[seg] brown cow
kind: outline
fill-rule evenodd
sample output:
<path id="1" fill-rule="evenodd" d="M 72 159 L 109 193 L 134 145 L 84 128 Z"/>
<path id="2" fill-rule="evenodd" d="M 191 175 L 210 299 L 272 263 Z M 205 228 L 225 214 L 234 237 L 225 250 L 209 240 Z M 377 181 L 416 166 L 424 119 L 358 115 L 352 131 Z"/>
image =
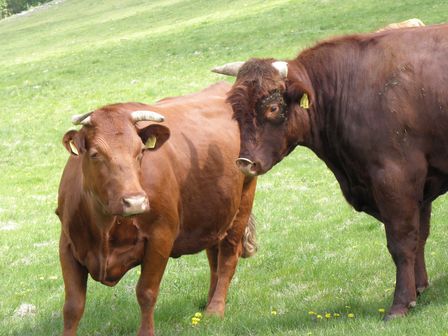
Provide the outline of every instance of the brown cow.
<path id="1" fill-rule="evenodd" d="M 241 139 L 240 158 L 237 162 L 241 170 L 251 177 L 265 173 L 292 151 L 298 145 L 304 145 L 314 151 L 334 173 L 348 202 L 357 210 L 366 212 L 384 223 L 387 237 L 387 245 L 396 266 L 396 287 L 392 306 L 385 319 L 405 315 L 416 302 L 416 296 L 429 286 L 423 250 L 428 236 L 432 201 L 448 190 L 448 25 L 401 29 L 361 35 L 354 35 L 328 40 L 302 52 L 293 60 L 282 62 L 271 59 L 252 59 L 241 65 L 236 63 L 214 70 L 238 75 L 228 98 L 240 127 Z"/>
<path id="2" fill-rule="evenodd" d="M 74 123 L 84 125 L 79 131 L 68 131 L 62 141 L 71 154 L 64 171 L 60 185 L 57 213 L 61 221 L 60 258 L 65 286 L 64 335 L 74 335 L 84 309 L 88 273 L 97 281 L 113 287 L 129 269 L 141 264 L 141 272 L 136 291 L 141 310 L 141 323 L 139 335 L 154 335 L 153 312 L 161 280 L 168 258 L 195 253 L 206 249 L 211 271 L 211 280 L 206 312 L 223 316 L 227 291 L 240 255 L 248 256 L 254 252 L 253 240 L 243 238 L 254 233 L 254 226 L 250 216 L 257 179 L 244 176 L 233 163 L 239 152 L 239 133 L 237 124 L 232 118 L 232 108 L 224 101 L 230 85 L 222 82 L 193 95 L 165 99 L 151 106 L 135 103 L 109 105 L 83 116 L 75 116 Z M 143 120 L 163 121 L 163 117 L 152 110 L 166 116 L 166 127 Z"/>

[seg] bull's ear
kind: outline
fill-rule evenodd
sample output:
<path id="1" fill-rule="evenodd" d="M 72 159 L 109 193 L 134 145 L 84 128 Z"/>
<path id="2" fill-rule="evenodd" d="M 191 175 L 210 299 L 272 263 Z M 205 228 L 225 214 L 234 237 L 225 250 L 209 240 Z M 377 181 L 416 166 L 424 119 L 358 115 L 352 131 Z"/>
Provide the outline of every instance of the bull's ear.
<path id="1" fill-rule="evenodd" d="M 291 69 L 288 76 L 288 80 L 286 83 L 287 87 L 286 89 L 286 93 L 288 101 L 288 104 L 297 104 L 303 108 L 310 108 L 314 104 L 315 100 L 315 96 L 313 88 L 305 71 L 299 71 L 295 69 Z"/>
<path id="2" fill-rule="evenodd" d="M 170 132 L 169 128 L 158 124 L 152 124 L 138 131 L 139 136 L 141 137 L 142 141 L 145 145 L 145 147 L 152 150 L 156 150 L 160 148 L 170 136 Z"/>
<path id="3" fill-rule="evenodd" d="M 70 154 L 74 156 L 78 156 L 84 152 L 85 152 L 85 138 L 83 134 L 82 135 L 80 131 L 72 130 L 67 132 L 64 136 L 62 141 L 64 146 Z"/>

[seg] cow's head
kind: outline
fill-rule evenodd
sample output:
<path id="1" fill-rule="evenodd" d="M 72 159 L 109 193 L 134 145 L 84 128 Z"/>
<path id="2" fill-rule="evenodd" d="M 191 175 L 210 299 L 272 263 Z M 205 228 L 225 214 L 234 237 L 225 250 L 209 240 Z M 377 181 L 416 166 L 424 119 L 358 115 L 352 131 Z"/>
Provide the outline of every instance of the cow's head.
<path id="1" fill-rule="evenodd" d="M 148 198 L 140 183 L 141 177 L 141 163 L 144 151 L 148 148 L 156 151 L 169 137 L 170 133 L 168 128 L 157 124 L 152 124 L 142 129 L 138 129 L 135 124 L 137 121 L 146 120 L 161 122 L 164 118 L 159 113 L 143 110 L 131 111 L 121 104 L 107 106 L 88 114 L 73 117 L 73 124 L 84 126 L 78 131 L 72 130 L 66 133 L 63 138 L 63 143 L 69 153 L 82 161 L 83 188 L 86 193 L 90 194 L 105 214 L 112 215 L 128 216 L 142 213 L 149 210 Z"/>
<path id="2" fill-rule="evenodd" d="M 301 96 L 310 99 L 311 91 L 305 88 L 306 85 L 292 85 L 288 79 L 291 75 L 286 62 L 276 61 L 272 59 L 252 59 L 244 63 L 240 62 L 230 63 L 212 70 L 215 72 L 237 76 L 236 82 L 228 95 L 228 101 L 232 106 L 235 118 L 239 124 L 241 141 L 240 155 L 236 162 L 242 172 L 249 176 L 253 176 L 265 173 L 286 156 L 301 140 L 301 130 L 297 130 L 298 122 L 295 109 L 300 107 Z"/>

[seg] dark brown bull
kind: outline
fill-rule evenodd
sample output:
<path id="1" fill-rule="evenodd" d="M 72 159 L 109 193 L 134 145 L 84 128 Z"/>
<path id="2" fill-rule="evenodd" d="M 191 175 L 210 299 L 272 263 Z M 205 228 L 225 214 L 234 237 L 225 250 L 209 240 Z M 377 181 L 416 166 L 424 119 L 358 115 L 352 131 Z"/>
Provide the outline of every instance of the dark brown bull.
<path id="1" fill-rule="evenodd" d="M 211 280 L 206 313 L 224 315 L 226 294 L 240 255 L 247 256 L 254 252 L 253 240 L 249 237 L 255 230 L 250 216 L 257 179 L 245 177 L 233 163 L 239 151 L 239 133 L 237 123 L 233 120 L 231 107 L 224 101 L 230 84 L 220 83 L 196 94 L 163 100 L 151 106 L 138 103 L 108 105 L 87 115 L 74 117 L 74 123 L 84 125 L 79 131 L 68 131 L 64 137 L 63 143 L 71 155 L 65 168 L 60 185 L 57 213 L 61 221 L 60 256 L 66 292 L 64 311 L 64 335 L 74 335 L 84 310 L 88 273 L 97 281 L 109 286 L 115 285 L 129 269 L 141 264 L 141 272 L 136 291 L 141 310 L 141 323 L 139 335 L 154 335 L 153 312 L 161 280 L 168 258 L 195 253 L 206 249 L 211 271 Z M 157 111 L 166 117 L 165 126 L 139 120 L 163 121 L 163 117 L 147 110 Z"/>
<path id="2" fill-rule="evenodd" d="M 280 161 L 298 145 L 309 147 L 325 162 L 335 175 L 347 200 L 356 210 L 366 212 L 384 223 L 387 237 L 387 245 L 396 266 L 396 286 L 393 303 L 386 319 L 407 314 L 409 307 L 415 306 L 417 293 L 421 293 L 428 285 L 424 254 L 425 243 L 428 236 L 432 201 L 448 190 L 448 25 L 391 30 L 379 33 L 348 36 L 325 41 L 300 53 L 297 58 L 286 62 L 281 62 L 270 59 L 252 59 L 243 64 L 237 62 L 214 70 L 228 74 L 237 74 L 237 79 L 228 97 L 240 127 L 241 143 L 239 166 L 246 175 L 253 176 L 265 173 Z"/>

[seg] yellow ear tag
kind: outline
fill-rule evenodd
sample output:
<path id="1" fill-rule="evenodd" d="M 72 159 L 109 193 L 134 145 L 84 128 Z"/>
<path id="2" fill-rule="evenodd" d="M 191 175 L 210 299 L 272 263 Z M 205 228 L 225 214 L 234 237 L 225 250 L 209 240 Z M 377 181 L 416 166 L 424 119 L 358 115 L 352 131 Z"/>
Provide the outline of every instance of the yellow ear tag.
<path id="1" fill-rule="evenodd" d="M 309 99 L 307 93 L 304 93 L 302 97 L 301 98 L 300 103 L 300 107 L 307 109 L 309 108 Z"/>
<path id="2" fill-rule="evenodd" d="M 146 148 L 151 149 L 155 148 L 157 139 L 156 136 L 152 135 L 153 136 L 150 136 L 147 140 L 145 144 Z"/>
<path id="3" fill-rule="evenodd" d="M 69 143 L 70 148 L 73 154 L 77 156 L 79 156 L 79 153 L 75 145 L 74 144 L 73 140 L 72 139 Z"/>

